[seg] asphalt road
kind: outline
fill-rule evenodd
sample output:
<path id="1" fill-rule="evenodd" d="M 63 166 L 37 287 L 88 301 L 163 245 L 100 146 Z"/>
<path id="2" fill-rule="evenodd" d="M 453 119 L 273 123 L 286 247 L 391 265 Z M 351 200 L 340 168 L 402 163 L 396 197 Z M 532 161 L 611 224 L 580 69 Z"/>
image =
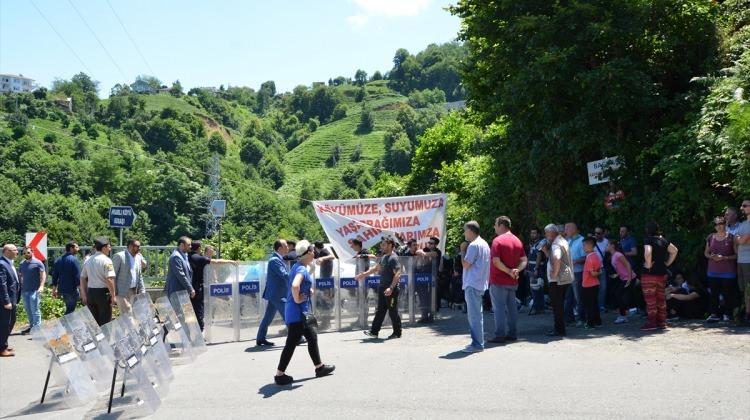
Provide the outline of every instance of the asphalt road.
<path id="1" fill-rule="evenodd" d="M 596 330 L 571 329 L 569 338 L 550 341 L 544 334 L 551 324 L 551 315 L 521 316 L 519 342 L 503 346 L 490 347 L 482 353 L 468 355 L 458 352 L 469 342 L 464 315 L 457 311 L 443 310 L 444 318 L 431 325 L 405 329 L 402 339 L 390 341 L 368 341 L 360 331 L 321 334 L 320 347 L 324 362 L 336 364 L 336 372 L 330 377 L 316 379 L 305 346 L 298 347 L 287 373 L 295 377 L 295 384 L 281 388 L 272 383 L 284 338 L 277 338 L 275 348 L 259 350 L 250 342 L 213 345 L 192 364 L 176 367 L 170 392 L 153 418 L 168 419 L 214 418 L 327 419 L 385 418 L 390 419 L 581 418 L 750 419 L 750 329 L 721 326 L 707 328 L 701 323 L 680 323 L 661 333 L 640 333 L 636 320 L 623 326 L 612 325 L 612 315 L 605 316 L 605 328 Z M 19 415 L 25 418 L 83 418 L 95 416 L 106 404 L 106 396 L 74 410 L 38 404 L 47 367 L 44 351 L 25 337 L 15 336 L 10 338 L 18 356 L 0 360 L 0 418 Z M 484 325 L 488 336 L 494 324 L 488 313 Z M 119 413 L 108 418 L 129 418 L 128 413 Z"/>

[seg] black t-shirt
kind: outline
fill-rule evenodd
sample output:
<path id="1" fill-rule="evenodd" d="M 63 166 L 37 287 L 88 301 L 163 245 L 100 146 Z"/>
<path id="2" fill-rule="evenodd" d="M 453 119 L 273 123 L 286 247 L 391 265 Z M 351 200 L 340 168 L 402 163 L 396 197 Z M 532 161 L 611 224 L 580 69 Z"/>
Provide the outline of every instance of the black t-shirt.
<path id="1" fill-rule="evenodd" d="M 211 259 L 200 254 L 195 252 L 189 252 L 188 257 L 189 263 L 193 272 L 192 279 L 192 285 L 196 292 L 199 292 L 203 290 L 204 269 L 206 265 L 210 264 Z"/>
<path id="2" fill-rule="evenodd" d="M 652 258 L 652 266 L 649 270 L 644 268 L 644 274 L 659 275 L 659 276 L 668 275 L 666 263 L 668 259 L 668 248 L 670 243 L 663 237 L 650 236 L 645 239 L 644 245 L 650 245 L 652 249 L 651 260 Z"/>
<path id="3" fill-rule="evenodd" d="M 433 252 L 437 253 L 437 256 L 433 258 L 424 256 L 418 256 L 416 263 L 416 271 L 422 273 L 432 273 L 433 261 L 435 261 L 438 265 L 442 254 L 439 248 L 432 249 L 428 248 L 424 248 L 422 252 L 429 253 Z"/>
<path id="4" fill-rule="evenodd" d="M 327 260 L 320 263 L 320 278 L 328 278 L 333 277 L 333 260 Z M 330 256 L 331 254 L 329 250 L 325 248 L 321 249 L 314 249 L 314 255 L 315 259 Z"/>
<path id="5" fill-rule="evenodd" d="M 356 261 L 356 265 L 355 274 L 359 274 L 366 271 L 370 269 L 370 259 L 371 255 L 368 249 L 361 249 L 355 256 Z"/>
<path id="6" fill-rule="evenodd" d="M 400 270 L 400 264 L 398 256 L 390 254 L 382 257 L 380 264 L 380 287 L 385 288 L 390 287 L 393 282 L 394 278 L 396 272 Z"/>

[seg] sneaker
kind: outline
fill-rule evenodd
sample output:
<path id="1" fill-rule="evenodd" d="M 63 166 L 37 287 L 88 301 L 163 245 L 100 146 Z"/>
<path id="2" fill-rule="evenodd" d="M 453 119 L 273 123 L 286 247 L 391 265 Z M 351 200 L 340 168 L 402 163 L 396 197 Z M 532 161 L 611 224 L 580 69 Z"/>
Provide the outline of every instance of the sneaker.
<path id="1" fill-rule="evenodd" d="M 387 337 L 387 340 L 397 339 L 401 338 L 401 334 L 399 333 L 393 333 Z"/>
<path id="2" fill-rule="evenodd" d="M 640 329 L 642 331 L 653 331 L 657 330 L 657 326 L 654 325 L 649 323 L 645 323 Z"/>
<path id="3" fill-rule="evenodd" d="M 363 331 L 364 335 L 368 336 L 368 337 L 377 339 L 378 338 L 378 334 L 372 333 L 372 332 L 368 330 L 364 330 L 366 331 Z"/>
<path id="4" fill-rule="evenodd" d="M 720 321 L 722 319 L 717 316 L 717 315 L 711 314 L 706 320 L 707 323 L 715 323 Z"/>
<path id="5" fill-rule="evenodd" d="M 282 386 L 291 384 L 293 381 L 293 377 L 292 377 L 288 375 L 284 374 L 279 376 L 274 376 L 274 380 L 276 384 Z"/>
<path id="6" fill-rule="evenodd" d="M 619 315 L 614 322 L 616 324 L 620 324 L 627 323 L 628 321 L 627 317 L 623 316 Z"/>
<path id="7" fill-rule="evenodd" d="M 265 340 L 260 340 L 256 342 L 256 346 L 274 346 L 274 343 L 264 339 Z"/>
<path id="8" fill-rule="evenodd" d="M 31 327 L 27 328 L 21 331 L 21 334 L 22 336 L 27 335 L 31 332 L 31 328 L 29 328 Z"/>
<path id="9" fill-rule="evenodd" d="M 328 376 L 329 375 L 335 370 L 335 366 L 333 365 L 325 365 L 325 364 L 315 369 L 315 376 L 319 378 L 320 377 Z"/>
<path id="10" fill-rule="evenodd" d="M 723 315 L 723 320 L 724 322 L 728 322 L 730 321 L 730 317 L 727 315 Z"/>
<path id="11" fill-rule="evenodd" d="M 466 353 L 476 353 L 481 352 L 484 350 L 482 348 L 471 346 L 473 345 L 469 345 L 462 349 L 461 352 Z"/>

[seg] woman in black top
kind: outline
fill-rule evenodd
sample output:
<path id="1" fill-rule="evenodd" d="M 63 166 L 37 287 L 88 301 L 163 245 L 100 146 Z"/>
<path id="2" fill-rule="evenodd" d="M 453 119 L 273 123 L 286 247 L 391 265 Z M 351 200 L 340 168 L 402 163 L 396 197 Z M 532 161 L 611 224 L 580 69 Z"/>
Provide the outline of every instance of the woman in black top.
<path id="1" fill-rule="evenodd" d="M 661 235 L 659 225 L 655 222 L 649 222 L 646 227 L 647 236 L 644 241 L 644 268 L 641 281 L 648 317 L 647 321 L 640 329 L 644 331 L 650 331 L 666 328 L 667 309 L 666 305 L 665 288 L 668 273 L 667 269 L 674 261 L 679 250 Z"/>

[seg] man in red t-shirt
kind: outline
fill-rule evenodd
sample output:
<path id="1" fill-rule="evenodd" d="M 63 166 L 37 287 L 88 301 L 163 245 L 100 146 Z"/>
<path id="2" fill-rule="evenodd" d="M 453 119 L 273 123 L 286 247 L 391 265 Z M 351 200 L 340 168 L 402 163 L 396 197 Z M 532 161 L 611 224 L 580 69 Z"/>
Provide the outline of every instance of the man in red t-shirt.
<path id="1" fill-rule="evenodd" d="M 511 231 L 511 220 L 506 216 L 501 216 L 496 219 L 494 228 L 497 235 L 492 243 L 491 250 L 490 284 L 489 289 L 494 313 L 495 329 L 495 337 L 488 342 L 501 344 L 517 340 L 517 328 L 518 310 L 516 302 L 516 292 L 518 285 L 518 280 L 521 273 L 525 268 L 528 262 L 522 242 Z"/>

